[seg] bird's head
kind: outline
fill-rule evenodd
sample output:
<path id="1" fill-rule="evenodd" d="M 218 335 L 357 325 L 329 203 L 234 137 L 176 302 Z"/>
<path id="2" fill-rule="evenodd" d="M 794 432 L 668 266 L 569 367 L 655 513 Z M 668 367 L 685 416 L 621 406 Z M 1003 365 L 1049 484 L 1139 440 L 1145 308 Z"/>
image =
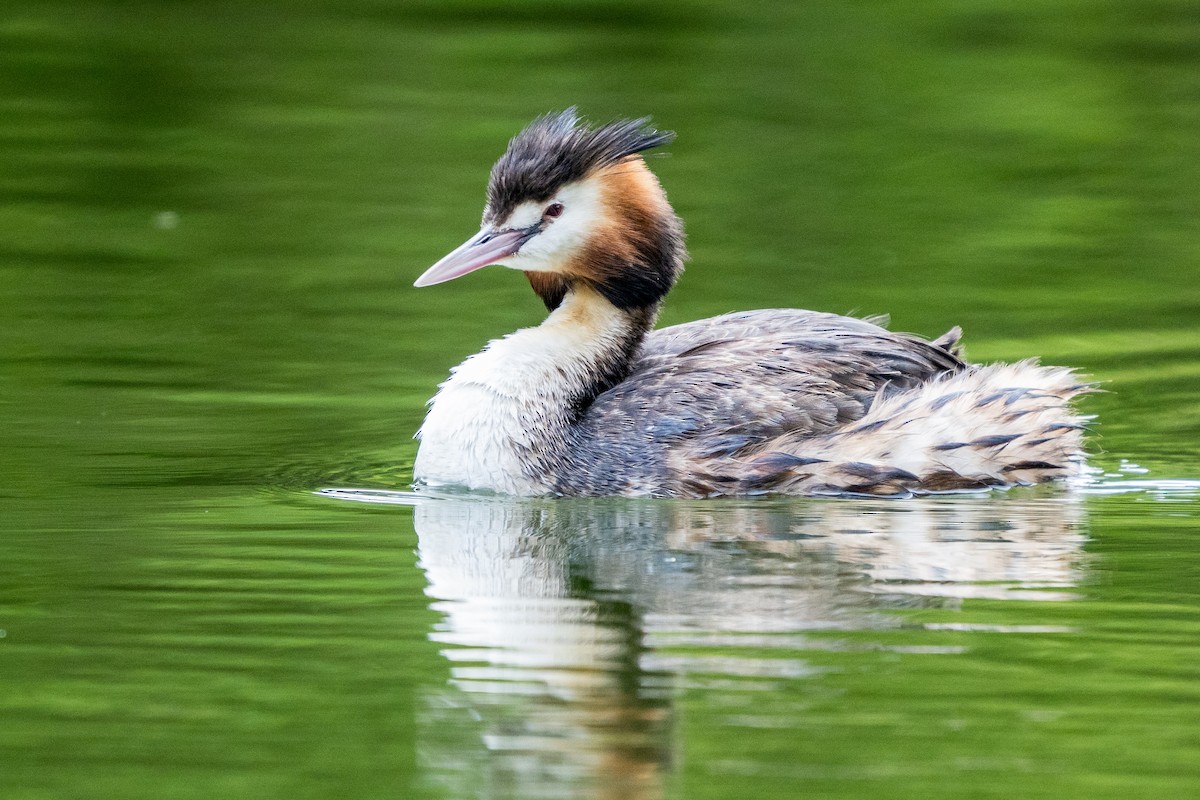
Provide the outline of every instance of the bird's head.
<path id="1" fill-rule="evenodd" d="M 618 308 L 630 310 L 655 307 L 671 287 L 682 269 L 684 250 L 682 227 L 655 176 L 650 172 L 639 153 L 673 140 L 674 134 L 650 129 L 647 119 L 620 121 L 593 128 L 580 121 L 574 109 L 538 118 L 510 141 L 509 147 L 492 168 L 481 230 L 426 271 L 414 284 L 419 287 L 445 282 L 494 263 L 525 272 L 537 294 L 553 310 L 568 292 L 581 285 L 593 289 Z"/>

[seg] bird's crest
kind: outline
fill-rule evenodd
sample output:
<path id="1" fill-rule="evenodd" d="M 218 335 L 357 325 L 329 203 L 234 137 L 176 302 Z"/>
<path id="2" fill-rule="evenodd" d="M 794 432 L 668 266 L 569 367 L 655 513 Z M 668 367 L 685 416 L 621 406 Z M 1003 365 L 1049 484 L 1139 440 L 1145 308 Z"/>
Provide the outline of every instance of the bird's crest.
<path id="1" fill-rule="evenodd" d="M 674 132 L 656 130 L 649 126 L 649 117 L 616 121 L 593 128 L 579 118 L 575 108 L 571 107 L 562 112 L 548 114 L 536 119 L 510 141 L 508 148 L 492 168 L 488 189 L 488 218 L 501 220 L 520 203 L 527 200 L 546 201 L 563 185 L 582 178 L 597 169 L 615 164 L 628 157 L 674 140 Z"/>

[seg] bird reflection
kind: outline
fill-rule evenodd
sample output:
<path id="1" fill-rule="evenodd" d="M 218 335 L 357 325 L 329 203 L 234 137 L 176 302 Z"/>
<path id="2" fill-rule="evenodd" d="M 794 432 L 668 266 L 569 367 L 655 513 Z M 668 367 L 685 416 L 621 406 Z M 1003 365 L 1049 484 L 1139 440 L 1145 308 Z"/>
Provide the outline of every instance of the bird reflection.
<path id="1" fill-rule="evenodd" d="M 1083 535 L 1083 506 L 1068 494 L 929 498 L 907 502 L 783 501 L 695 503 L 601 499 L 551 501 L 478 498 L 430 498 L 413 509 L 431 606 L 443 615 L 430 635 L 451 665 L 449 683 L 426 691 L 421 724 L 423 773 L 451 796 L 494 798 L 662 798 L 677 755 L 673 700 L 679 689 L 715 681 L 787 680 L 815 673 L 804 659 L 805 649 L 830 646 L 839 631 L 897 627 L 905 617 L 887 611 L 903 607 L 955 607 L 964 597 L 1062 599 L 1077 581 Z"/>

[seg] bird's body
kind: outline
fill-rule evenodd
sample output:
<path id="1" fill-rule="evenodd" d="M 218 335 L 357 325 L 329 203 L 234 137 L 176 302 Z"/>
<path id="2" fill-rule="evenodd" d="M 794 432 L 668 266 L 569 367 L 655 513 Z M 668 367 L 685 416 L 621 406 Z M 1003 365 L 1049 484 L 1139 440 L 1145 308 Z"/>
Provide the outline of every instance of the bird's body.
<path id="1" fill-rule="evenodd" d="M 483 231 L 421 276 L 418 286 L 441 282 L 495 262 L 523 270 L 551 312 L 544 323 L 497 340 L 456 368 L 433 400 L 421 430 L 415 477 L 419 483 L 525 495 L 608 495 L 698 497 L 765 493 L 898 495 L 1040 482 L 1072 474 L 1082 461 L 1081 423 L 1068 401 L 1086 389 L 1069 370 L 1024 363 L 983 366 L 966 365 L 957 354 L 958 329 L 934 342 L 889 331 L 871 321 L 801 310 L 760 310 L 726 315 L 650 332 L 662 299 L 683 267 L 682 229 L 657 181 L 637 154 L 670 138 L 635 121 L 588 130 L 567 112 L 537 120 L 516 138 L 493 170 Z"/>

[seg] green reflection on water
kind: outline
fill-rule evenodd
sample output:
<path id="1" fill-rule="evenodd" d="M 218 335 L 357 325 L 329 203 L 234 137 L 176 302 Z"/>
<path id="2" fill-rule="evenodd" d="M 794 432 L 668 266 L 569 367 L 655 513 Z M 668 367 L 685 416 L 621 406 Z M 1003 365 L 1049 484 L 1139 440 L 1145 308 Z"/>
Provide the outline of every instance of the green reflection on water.
<path id="1" fill-rule="evenodd" d="M 962 323 L 976 359 L 1035 356 L 1082 367 L 1111 390 L 1086 402 L 1100 417 L 1097 463 L 1110 471 L 1129 458 L 1158 478 L 1197 477 L 1200 229 L 1200 17 L 1189 2 L 916 4 L 520 3 L 34 3 L 0 18 L 0 409 L 0 572 L 0 729 L 5 797 L 445 795 L 438 742 L 476 756 L 469 791 L 505 797 L 515 779 L 462 721 L 438 728 L 429 703 L 445 697 L 452 665 L 426 635 L 450 618 L 427 599 L 409 510 L 351 507 L 305 494 L 324 485 L 404 486 L 423 403 L 447 369 L 492 336 L 538 321 L 539 305 L 517 277 L 499 270 L 417 293 L 410 280 L 475 227 L 487 168 L 510 135 L 535 114 L 575 103 L 596 119 L 648 113 L 680 135 L 669 156 L 651 161 L 688 225 L 693 261 L 662 317 L 667 324 L 739 308 L 785 305 L 892 315 L 895 327 L 932 335 Z M 648 752 L 651 774 L 638 790 L 676 796 L 1088 796 L 1194 794 L 1197 581 L 1195 500 L 1167 503 L 1145 494 L 1088 499 L 1080 530 L 1090 537 L 1071 603 L 975 598 L 936 608 L 885 601 L 873 606 L 830 560 L 780 559 L 834 570 L 831 595 L 849 606 L 844 651 L 806 642 L 717 644 L 649 640 L 665 695 L 625 709 L 646 734 L 612 750 L 631 771 Z M 688 653 L 754 659 L 760 649 L 815 667 L 752 689 L 725 664 L 694 683 Z M 569 596 L 598 604 L 636 639 L 651 604 L 627 586 L 592 575 Z M 1070 628 L 1063 634 L 918 628 L 924 623 Z M 627 658 L 608 670 L 629 683 L 616 697 L 637 697 L 640 666 Z M 680 548 L 652 540 L 635 554 L 684 558 Z M 727 543 L 700 548 L 719 562 Z"/>

